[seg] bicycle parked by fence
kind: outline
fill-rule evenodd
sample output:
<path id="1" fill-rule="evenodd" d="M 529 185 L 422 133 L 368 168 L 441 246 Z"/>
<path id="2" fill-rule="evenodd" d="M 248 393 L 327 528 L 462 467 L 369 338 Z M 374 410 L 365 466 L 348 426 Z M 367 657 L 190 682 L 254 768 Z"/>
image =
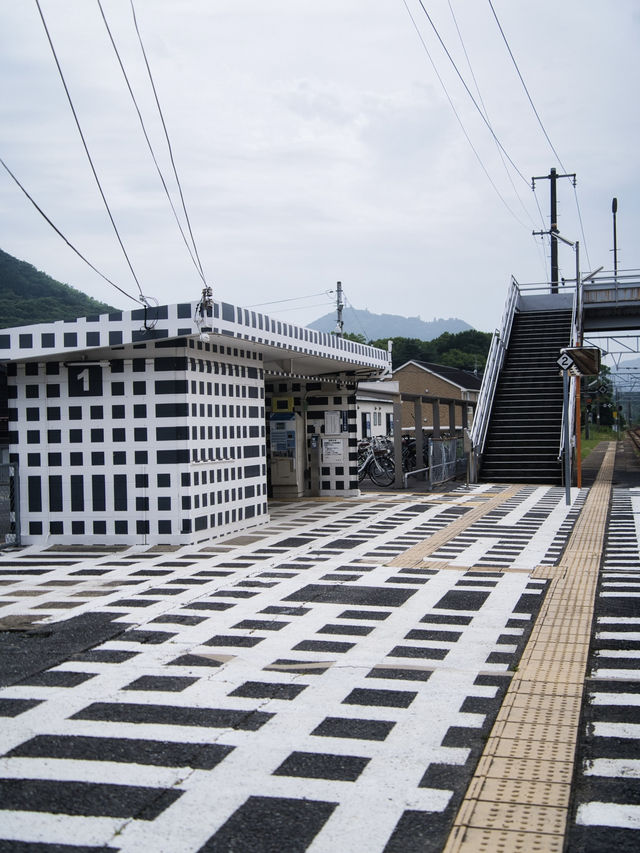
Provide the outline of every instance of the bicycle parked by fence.
<path id="1" fill-rule="evenodd" d="M 375 436 L 371 438 L 361 440 L 358 446 L 358 478 L 360 482 L 367 476 L 378 486 L 383 487 L 391 486 L 395 481 L 395 467 L 393 455 L 393 444 L 384 436 Z"/>

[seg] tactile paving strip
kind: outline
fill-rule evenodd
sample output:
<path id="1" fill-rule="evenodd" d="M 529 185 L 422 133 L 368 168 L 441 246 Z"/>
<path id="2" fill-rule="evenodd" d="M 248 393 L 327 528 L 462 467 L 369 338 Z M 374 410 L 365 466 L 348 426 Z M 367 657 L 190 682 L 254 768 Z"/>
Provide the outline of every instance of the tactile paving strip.
<path id="1" fill-rule="evenodd" d="M 590 491 L 560 564 L 535 571 L 533 577 L 550 578 L 550 588 L 496 721 L 444 849 L 444 853 L 530 853 L 534 851 L 554 853 L 563 850 L 581 701 L 589 647 L 589 638 L 615 458 L 615 445 L 611 442 L 594 485 Z"/>
<path id="2" fill-rule="evenodd" d="M 424 566 L 424 558 L 452 539 L 476 521 L 484 516 L 493 509 L 508 501 L 525 487 L 514 485 L 505 488 L 482 504 L 476 505 L 464 515 L 450 524 L 444 529 L 435 533 L 420 543 L 401 554 L 386 565 L 395 567 L 411 568 L 418 566 Z"/>

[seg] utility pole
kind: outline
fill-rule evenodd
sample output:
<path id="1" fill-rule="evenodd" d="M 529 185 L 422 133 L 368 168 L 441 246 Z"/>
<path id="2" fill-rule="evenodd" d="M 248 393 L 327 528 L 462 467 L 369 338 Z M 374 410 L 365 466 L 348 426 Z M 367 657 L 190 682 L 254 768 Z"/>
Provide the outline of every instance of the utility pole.
<path id="1" fill-rule="evenodd" d="M 550 180 L 550 228 L 548 232 L 532 232 L 535 234 L 549 234 L 551 239 L 551 293 L 558 293 L 559 274 L 558 265 L 558 243 L 556 235 L 558 231 L 557 218 L 557 178 L 572 178 L 574 187 L 576 184 L 576 173 L 559 175 L 555 168 L 551 168 L 548 176 L 532 177 L 532 189 L 535 189 L 535 181 L 546 179 Z"/>
<path id="2" fill-rule="evenodd" d="M 616 224 L 618 202 L 615 196 L 612 201 L 613 229 L 613 243 L 614 265 L 614 277 L 617 282 L 617 273 L 618 269 L 617 256 L 617 222 Z"/>
<path id="3" fill-rule="evenodd" d="M 344 326 L 342 315 L 344 305 L 342 293 L 342 285 L 339 280 L 337 283 L 336 303 L 337 317 L 337 337 L 343 337 L 343 324 Z"/>

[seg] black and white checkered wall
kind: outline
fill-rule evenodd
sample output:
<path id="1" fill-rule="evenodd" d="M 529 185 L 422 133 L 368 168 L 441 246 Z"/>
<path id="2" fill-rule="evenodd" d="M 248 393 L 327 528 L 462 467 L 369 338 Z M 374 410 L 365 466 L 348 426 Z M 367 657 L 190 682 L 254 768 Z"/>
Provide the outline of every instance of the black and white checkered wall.
<path id="1" fill-rule="evenodd" d="M 25 544 L 45 542 L 71 544 L 92 538 L 103 544 L 188 544 L 202 541 L 268 521 L 263 353 L 299 354 L 344 363 L 347 370 L 356 365 L 382 371 L 388 358 L 382 350 L 289 324 L 227 303 L 215 302 L 197 324 L 197 303 L 192 302 L 1 330 L 0 359 L 6 360 L 9 413 L 9 457 L 19 468 L 21 537 Z M 307 431 L 323 433 L 325 411 L 341 411 L 345 450 L 343 461 L 322 463 L 320 494 L 356 494 L 355 451 L 355 390 L 338 390 L 338 386 L 300 383 L 307 413 Z"/>
<path id="2" fill-rule="evenodd" d="M 263 373 L 260 355 L 243 348 L 205 343 L 193 338 L 139 345 L 132 352 L 94 362 L 33 361 L 8 364 L 10 460 L 20 464 L 22 536 L 25 543 L 48 540 L 69 544 L 91 534 L 99 542 L 176 544 L 195 542 L 264 521 L 267 513 Z"/>
<path id="3" fill-rule="evenodd" d="M 273 398 L 291 397 L 295 411 L 304 414 L 308 455 L 311 436 L 318 436 L 320 452 L 319 491 L 321 496 L 355 496 L 359 494 L 359 484 L 357 472 L 357 419 L 355 382 L 315 381 L 310 380 L 295 382 L 268 378 L 265 386 L 267 413 L 273 411 Z M 336 415 L 332 422 L 338 426 L 329 434 L 326 430 L 328 412 Z M 328 440 L 338 449 L 338 459 L 328 452 Z"/>

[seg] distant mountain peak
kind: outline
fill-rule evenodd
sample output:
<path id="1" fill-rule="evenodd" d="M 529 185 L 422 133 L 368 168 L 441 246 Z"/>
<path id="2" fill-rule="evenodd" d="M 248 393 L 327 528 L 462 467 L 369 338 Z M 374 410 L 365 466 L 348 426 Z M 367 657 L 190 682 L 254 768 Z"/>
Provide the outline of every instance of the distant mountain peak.
<path id="1" fill-rule="evenodd" d="M 453 334 L 473 329 L 467 322 L 457 318 L 435 318 L 431 321 L 422 320 L 419 315 L 411 317 L 392 314 L 376 314 L 366 309 L 358 309 L 347 307 L 343 314 L 345 333 L 363 334 L 367 340 L 377 340 L 384 337 L 391 338 L 398 337 L 413 338 L 425 341 L 433 340 L 446 332 Z M 324 332 L 334 331 L 336 327 L 336 315 L 333 311 L 308 324 L 309 328 Z"/>

